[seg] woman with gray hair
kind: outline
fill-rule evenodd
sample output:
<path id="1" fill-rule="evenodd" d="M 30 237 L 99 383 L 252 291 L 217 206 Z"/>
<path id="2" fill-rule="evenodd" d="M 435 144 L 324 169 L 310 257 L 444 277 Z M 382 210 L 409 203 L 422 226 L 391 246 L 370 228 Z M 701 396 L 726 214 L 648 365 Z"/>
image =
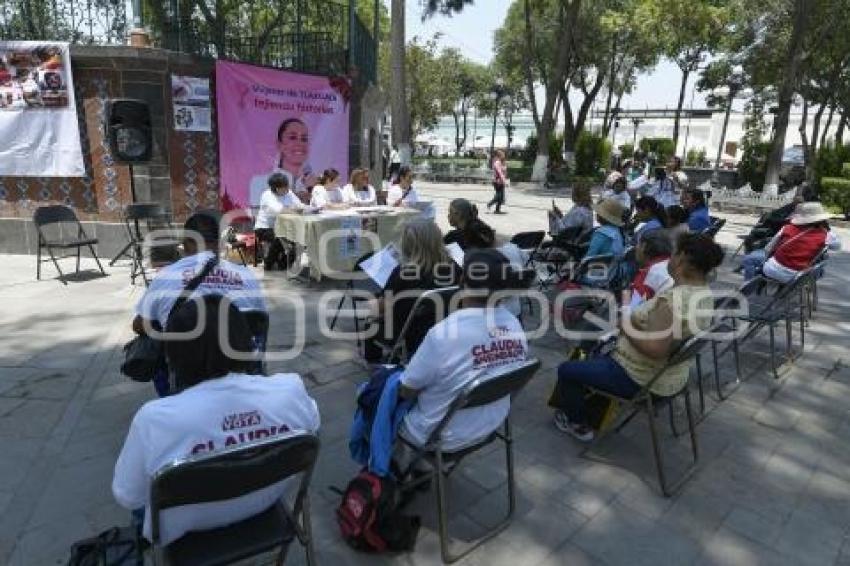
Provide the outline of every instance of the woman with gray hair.
<path id="1" fill-rule="evenodd" d="M 382 351 L 377 341 L 394 345 L 419 295 L 428 290 L 456 285 L 459 278 L 458 268 L 446 252 L 441 233 L 434 222 L 418 219 L 404 224 L 399 244 L 399 265 L 393 270 L 377 302 L 377 311 L 379 315 L 376 322 L 379 326 L 378 332 L 364 341 L 364 358 L 371 363 L 380 363 Z M 405 338 L 408 352 L 411 356 L 429 328 L 416 327 Z"/>

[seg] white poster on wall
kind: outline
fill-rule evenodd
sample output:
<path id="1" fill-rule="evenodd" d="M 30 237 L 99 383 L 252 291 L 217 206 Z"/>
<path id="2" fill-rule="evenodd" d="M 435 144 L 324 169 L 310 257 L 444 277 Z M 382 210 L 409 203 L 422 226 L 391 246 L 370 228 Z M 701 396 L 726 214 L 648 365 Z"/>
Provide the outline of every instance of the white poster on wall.
<path id="1" fill-rule="evenodd" d="M 70 60 L 68 43 L 32 41 L 0 41 L 0 176 L 47 176 L 80 177 L 85 175 Z"/>
<path id="2" fill-rule="evenodd" d="M 210 88 L 208 79 L 201 78 L 172 75 L 171 79 L 172 85 L 172 97 L 174 113 L 174 131 L 211 132 Z"/>

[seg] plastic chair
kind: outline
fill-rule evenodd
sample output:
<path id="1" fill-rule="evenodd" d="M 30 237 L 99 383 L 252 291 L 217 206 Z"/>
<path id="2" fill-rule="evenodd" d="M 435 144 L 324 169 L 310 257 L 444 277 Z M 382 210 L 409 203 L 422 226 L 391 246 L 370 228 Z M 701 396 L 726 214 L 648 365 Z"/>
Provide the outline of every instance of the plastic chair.
<path id="1" fill-rule="evenodd" d="M 539 360 L 534 359 L 523 362 L 520 366 L 489 377 L 478 378 L 468 385 L 452 402 L 447 412 L 423 446 L 417 446 L 408 441 L 400 434 L 399 438 L 415 453 L 403 477 L 409 477 L 415 465 L 424 460 L 432 467 L 430 472 L 401 485 L 402 491 L 410 491 L 434 478 L 436 485 L 438 525 L 443 563 L 452 563 L 467 555 L 479 546 L 505 529 L 510 523 L 516 508 L 516 504 L 512 433 L 509 412 L 499 429 L 472 445 L 453 452 L 444 452 L 442 445 L 442 432 L 459 410 L 470 408 L 481 407 L 510 396 L 512 401 L 537 372 L 541 364 Z M 507 470 L 508 512 L 505 519 L 459 553 L 454 555 L 449 549 L 447 485 L 448 477 L 459 465 L 463 458 L 488 446 L 496 440 L 500 440 L 505 444 L 506 466 Z"/>
<path id="2" fill-rule="evenodd" d="M 159 470 L 151 481 L 150 500 L 153 554 L 156 563 L 170 566 L 197 565 L 211 566 L 228 564 L 280 548 L 279 563 L 284 563 L 290 542 L 296 539 L 304 546 L 308 566 L 315 564 L 308 489 L 319 450 L 319 439 L 310 433 L 296 436 L 264 439 L 217 452 L 175 461 Z M 301 478 L 292 507 L 282 498 L 267 510 L 247 519 L 216 529 L 191 532 L 165 546 L 160 545 L 161 515 L 165 510 L 186 505 L 225 501 L 251 493 L 299 474 Z"/>
<path id="3" fill-rule="evenodd" d="M 74 254 L 57 257 L 54 253 L 54 249 L 62 250 L 76 248 L 76 274 L 80 273 L 80 255 L 82 247 L 87 247 L 104 277 L 107 275 L 100 262 L 93 246 L 98 243 L 98 239 L 89 237 L 84 230 L 72 208 L 62 205 L 53 205 L 38 207 L 33 216 L 38 238 L 37 249 L 37 280 L 40 280 L 41 270 L 41 263 L 48 260 L 41 260 L 42 248 L 46 248 L 50 257 L 59 275 L 59 280 L 67 286 L 67 282 L 57 260 L 74 256 Z M 58 236 L 54 237 L 48 237 L 45 228 L 52 225 L 57 225 Z M 66 224 L 71 225 L 68 235 L 63 228 Z"/>

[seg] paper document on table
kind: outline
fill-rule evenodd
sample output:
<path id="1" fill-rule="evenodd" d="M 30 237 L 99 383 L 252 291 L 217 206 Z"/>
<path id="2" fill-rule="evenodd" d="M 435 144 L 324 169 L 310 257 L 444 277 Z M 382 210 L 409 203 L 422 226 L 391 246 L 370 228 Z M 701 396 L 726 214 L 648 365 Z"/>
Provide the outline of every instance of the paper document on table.
<path id="1" fill-rule="evenodd" d="M 463 267 L 464 256 L 464 252 L 460 246 L 456 243 L 451 243 L 445 247 L 447 252 L 451 257 L 458 265 L 458 266 Z"/>
<path id="2" fill-rule="evenodd" d="M 392 243 L 359 264 L 360 268 L 381 288 L 383 289 L 392 273 L 399 264 L 399 252 Z"/>

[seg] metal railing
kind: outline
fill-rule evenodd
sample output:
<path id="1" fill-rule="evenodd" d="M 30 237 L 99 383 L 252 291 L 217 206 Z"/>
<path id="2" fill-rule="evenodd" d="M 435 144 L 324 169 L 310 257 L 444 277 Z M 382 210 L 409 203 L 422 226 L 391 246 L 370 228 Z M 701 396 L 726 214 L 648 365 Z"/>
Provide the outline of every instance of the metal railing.
<path id="1" fill-rule="evenodd" d="M 129 27 L 125 0 L 0 0 L 0 40 L 46 40 L 66 41 L 79 44 L 124 44 Z"/>

